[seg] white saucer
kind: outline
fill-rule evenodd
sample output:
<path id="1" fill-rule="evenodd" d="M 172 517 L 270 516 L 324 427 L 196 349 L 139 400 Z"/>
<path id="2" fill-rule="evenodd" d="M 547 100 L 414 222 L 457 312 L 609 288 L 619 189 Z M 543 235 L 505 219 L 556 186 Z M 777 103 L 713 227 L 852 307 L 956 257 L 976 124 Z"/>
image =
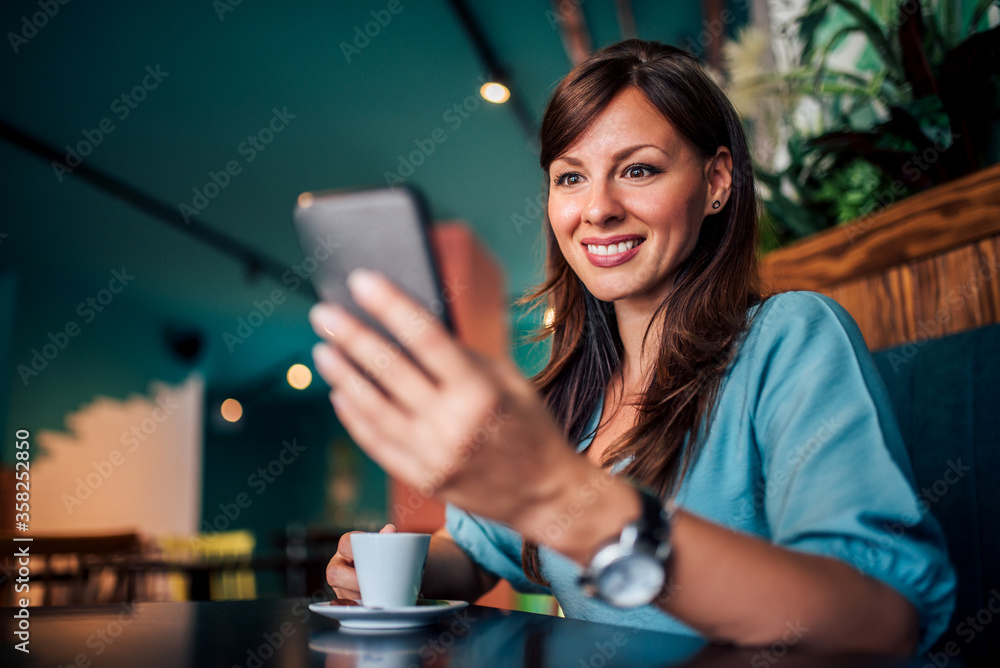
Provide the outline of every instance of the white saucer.
<path id="1" fill-rule="evenodd" d="M 339 621 L 342 628 L 348 629 L 369 630 L 404 629 L 431 625 L 441 618 L 466 607 L 470 604 L 465 601 L 457 601 L 426 599 L 419 600 L 415 606 L 389 609 L 376 609 L 366 608 L 354 601 L 339 599 L 333 601 L 309 604 L 309 609 L 316 613 Z"/>

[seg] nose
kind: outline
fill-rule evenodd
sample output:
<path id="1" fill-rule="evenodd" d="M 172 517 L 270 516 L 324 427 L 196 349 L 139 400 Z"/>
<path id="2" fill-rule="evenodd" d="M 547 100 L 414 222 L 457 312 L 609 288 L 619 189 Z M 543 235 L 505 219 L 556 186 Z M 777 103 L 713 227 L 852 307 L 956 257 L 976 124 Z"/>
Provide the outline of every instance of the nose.
<path id="1" fill-rule="evenodd" d="M 586 207 L 583 212 L 584 221 L 596 225 L 605 225 L 623 220 L 625 212 L 612 184 L 598 180 L 592 182 Z"/>

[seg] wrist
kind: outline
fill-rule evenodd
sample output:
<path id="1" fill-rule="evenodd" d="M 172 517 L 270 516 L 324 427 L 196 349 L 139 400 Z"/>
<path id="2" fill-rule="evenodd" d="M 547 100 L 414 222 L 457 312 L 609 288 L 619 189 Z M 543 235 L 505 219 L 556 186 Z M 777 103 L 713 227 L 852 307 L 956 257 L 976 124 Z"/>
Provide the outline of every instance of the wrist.
<path id="1" fill-rule="evenodd" d="M 640 517 L 642 509 L 638 491 L 627 483 L 590 464 L 587 460 L 574 456 L 572 463 L 560 468 L 560 475 L 554 479 L 548 494 L 519 519 L 518 525 L 513 527 L 527 539 L 545 545 L 583 565 L 589 564 L 592 557 L 606 544 L 616 541 L 625 527 Z"/>

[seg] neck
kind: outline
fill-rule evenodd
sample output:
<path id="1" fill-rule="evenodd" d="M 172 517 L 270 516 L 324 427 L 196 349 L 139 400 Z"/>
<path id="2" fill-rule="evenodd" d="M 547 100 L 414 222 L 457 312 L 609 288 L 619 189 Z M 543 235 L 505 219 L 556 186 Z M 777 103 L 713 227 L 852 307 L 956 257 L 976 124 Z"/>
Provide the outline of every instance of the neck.
<path id="1" fill-rule="evenodd" d="M 640 305 L 624 300 L 615 303 L 615 313 L 618 329 L 623 345 L 623 352 L 621 372 L 623 388 L 627 394 L 631 392 L 641 392 L 649 382 L 659 346 L 660 332 L 655 328 L 650 333 L 643 349 L 642 340 L 656 306 L 651 307 L 647 304 Z"/>

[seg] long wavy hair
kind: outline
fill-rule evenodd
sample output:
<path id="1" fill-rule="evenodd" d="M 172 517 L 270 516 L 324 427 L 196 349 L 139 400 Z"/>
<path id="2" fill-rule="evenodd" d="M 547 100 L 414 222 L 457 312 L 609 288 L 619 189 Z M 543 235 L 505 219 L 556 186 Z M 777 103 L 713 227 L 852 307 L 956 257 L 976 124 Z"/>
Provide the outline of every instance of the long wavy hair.
<path id="1" fill-rule="evenodd" d="M 632 457 L 620 474 L 658 492 L 664 499 L 674 494 L 698 451 L 724 376 L 747 324 L 748 309 L 761 301 L 757 255 L 758 213 L 751 159 L 744 131 L 732 104 L 694 56 L 680 49 L 654 42 L 628 40 L 600 50 L 574 68 L 558 85 L 546 108 L 540 132 L 540 165 L 544 171 L 582 136 L 617 94 L 630 87 L 639 90 L 699 153 L 709 160 L 721 145 L 731 150 L 733 165 L 731 194 L 725 206 L 704 221 L 694 250 L 679 267 L 668 295 L 657 307 L 643 338 L 644 348 L 654 328 L 659 328 L 658 349 L 648 384 L 635 404 L 636 422 L 603 453 L 602 466 L 608 467 Z M 546 225 L 547 275 L 543 283 L 520 301 L 533 307 L 550 307 L 553 313 L 533 340 L 551 339 L 551 356 L 545 368 L 532 380 L 571 443 L 579 443 L 614 374 L 621 369 L 623 349 L 612 302 L 601 302 L 589 292 L 563 257 L 550 225 Z M 522 569 L 531 580 L 544 585 L 536 544 L 526 540 L 522 548 Z"/>

